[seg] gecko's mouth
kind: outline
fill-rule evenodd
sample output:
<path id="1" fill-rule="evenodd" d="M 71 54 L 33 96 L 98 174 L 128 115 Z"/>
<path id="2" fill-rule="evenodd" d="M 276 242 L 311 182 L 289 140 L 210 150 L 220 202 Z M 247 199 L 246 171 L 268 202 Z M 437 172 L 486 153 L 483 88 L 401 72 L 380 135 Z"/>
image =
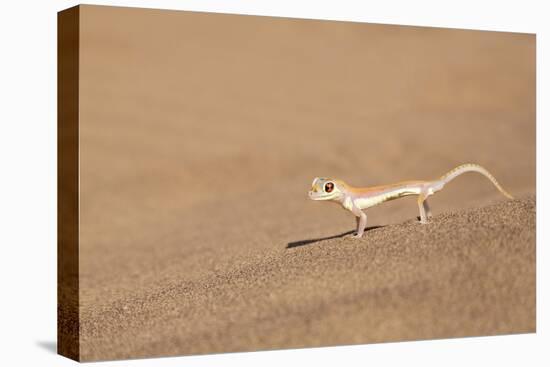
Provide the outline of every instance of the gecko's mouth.
<path id="1" fill-rule="evenodd" d="M 309 198 L 312 200 L 318 201 L 323 200 L 329 200 L 333 199 L 334 195 L 332 194 L 328 194 L 320 192 L 310 191 L 309 192 Z"/>

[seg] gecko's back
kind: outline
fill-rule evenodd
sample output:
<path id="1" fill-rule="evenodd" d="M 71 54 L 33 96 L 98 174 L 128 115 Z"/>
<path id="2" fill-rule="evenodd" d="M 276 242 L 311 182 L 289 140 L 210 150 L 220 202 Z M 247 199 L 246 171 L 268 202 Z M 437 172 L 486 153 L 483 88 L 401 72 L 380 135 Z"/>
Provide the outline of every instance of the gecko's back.
<path id="1" fill-rule="evenodd" d="M 365 209 L 379 204 L 388 201 L 411 195 L 419 195 L 424 188 L 430 182 L 426 181 L 404 181 L 393 184 L 361 188 L 348 187 L 351 195 L 352 195 L 356 205 L 361 209 Z"/>

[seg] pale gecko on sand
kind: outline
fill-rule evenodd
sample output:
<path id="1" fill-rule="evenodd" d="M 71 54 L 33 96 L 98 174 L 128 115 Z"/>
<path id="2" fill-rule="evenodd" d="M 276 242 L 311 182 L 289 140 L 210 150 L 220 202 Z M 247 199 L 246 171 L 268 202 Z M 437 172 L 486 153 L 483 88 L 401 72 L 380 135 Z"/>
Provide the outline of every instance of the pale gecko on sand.
<path id="1" fill-rule="evenodd" d="M 458 176 L 467 172 L 477 172 L 487 177 L 503 195 L 510 199 L 514 198 L 503 189 L 491 173 L 478 164 L 469 163 L 458 166 L 439 178 L 431 181 L 406 181 L 388 185 L 360 188 L 353 187 L 338 179 L 322 178 L 316 177 L 312 183 L 312 188 L 309 192 L 310 199 L 317 201 L 329 201 L 336 202 L 357 217 L 357 233 L 352 237 L 361 238 L 365 230 L 367 222 L 367 217 L 363 210 L 387 201 L 411 195 L 418 195 L 417 201 L 420 214 L 420 223 L 426 224 L 431 214 L 427 199 L 430 196 L 443 189 L 445 185 Z"/>

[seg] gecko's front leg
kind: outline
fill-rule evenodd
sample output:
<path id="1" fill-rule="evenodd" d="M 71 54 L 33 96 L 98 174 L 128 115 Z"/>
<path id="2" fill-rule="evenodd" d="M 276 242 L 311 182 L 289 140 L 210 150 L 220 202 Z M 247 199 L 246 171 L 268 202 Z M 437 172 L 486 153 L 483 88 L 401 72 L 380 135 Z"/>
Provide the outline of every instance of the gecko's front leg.
<path id="1" fill-rule="evenodd" d="M 353 214 L 356 215 L 357 227 L 357 231 L 355 235 L 353 235 L 353 238 L 361 238 L 363 235 L 366 227 L 367 221 L 367 217 L 365 213 L 361 210 L 358 208 L 354 207 L 352 211 Z"/>

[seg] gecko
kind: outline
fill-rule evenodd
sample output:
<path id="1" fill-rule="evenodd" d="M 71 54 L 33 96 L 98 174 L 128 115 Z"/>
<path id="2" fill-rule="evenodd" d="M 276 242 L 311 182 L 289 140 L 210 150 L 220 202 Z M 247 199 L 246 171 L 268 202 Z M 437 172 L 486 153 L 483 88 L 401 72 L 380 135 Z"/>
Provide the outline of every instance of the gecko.
<path id="1" fill-rule="evenodd" d="M 491 173 L 481 166 L 473 163 L 466 163 L 458 166 L 437 179 L 429 181 L 404 181 L 393 184 L 361 188 L 353 187 L 341 180 L 321 177 L 317 177 L 313 180 L 311 189 L 309 193 L 309 199 L 316 201 L 331 201 L 341 205 L 345 209 L 349 211 L 356 217 L 357 225 L 357 231 L 353 237 L 358 238 L 363 237 L 367 222 L 367 216 L 363 210 L 388 201 L 411 195 L 418 195 L 417 202 L 420 214 L 420 224 L 426 224 L 432 215 L 427 200 L 431 196 L 442 189 L 448 183 L 458 176 L 467 172 L 477 172 L 488 178 L 505 197 L 513 199 L 511 195 L 503 189 Z"/>

